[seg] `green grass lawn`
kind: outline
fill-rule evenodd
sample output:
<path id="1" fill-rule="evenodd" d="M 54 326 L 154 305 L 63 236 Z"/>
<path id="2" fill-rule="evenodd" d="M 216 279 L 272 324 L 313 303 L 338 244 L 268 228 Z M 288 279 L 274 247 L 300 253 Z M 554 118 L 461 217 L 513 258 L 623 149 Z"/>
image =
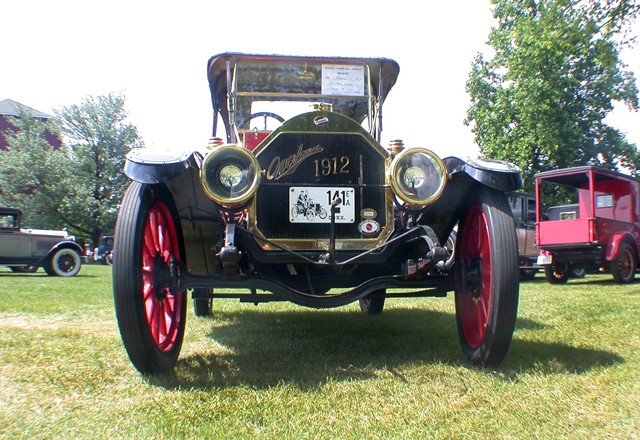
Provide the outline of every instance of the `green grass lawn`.
<path id="1" fill-rule="evenodd" d="M 143 377 L 130 364 L 119 337 L 113 309 L 110 266 L 86 265 L 75 278 L 48 277 L 42 272 L 20 276 L 0 267 L 0 437 L 45 438 L 281 438 L 293 439 L 444 438 L 640 438 L 640 283 L 620 287 L 608 275 L 591 275 L 564 285 L 548 285 L 542 276 L 521 284 L 519 318 L 511 349 L 500 369 L 478 369 L 467 364 L 458 345 L 452 295 L 447 298 L 390 299 L 382 316 L 362 316 L 356 304 L 333 310 L 310 310 L 287 303 L 269 303 L 257 307 L 228 299 L 214 302 L 214 318 L 195 318 L 190 306 L 184 345 L 175 373 L 153 378 Z"/>

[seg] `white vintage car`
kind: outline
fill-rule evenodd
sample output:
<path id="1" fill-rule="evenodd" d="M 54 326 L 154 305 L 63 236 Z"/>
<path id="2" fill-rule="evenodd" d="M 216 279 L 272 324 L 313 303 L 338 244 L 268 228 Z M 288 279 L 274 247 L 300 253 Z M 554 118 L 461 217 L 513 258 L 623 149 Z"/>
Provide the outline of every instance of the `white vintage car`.
<path id="1" fill-rule="evenodd" d="M 121 205 L 115 236 L 113 271 L 115 308 L 123 343 L 135 368 L 146 374 L 170 370 L 176 364 L 184 333 L 188 290 L 192 291 L 196 315 L 210 315 L 212 299 L 234 298 L 256 304 L 271 301 L 288 301 L 311 308 L 339 307 L 357 301 L 364 314 L 381 314 L 386 301 L 404 297 L 439 296 L 455 291 L 456 316 L 462 351 L 473 364 L 498 365 L 508 351 L 516 320 L 519 286 L 518 253 L 514 223 L 505 193 L 521 187 L 521 171 L 509 163 L 449 157 L 442 159 L 424 146 L 405 146 L 401 140 L 381 145 L 383 105 L 399 74 L 399 64 L 388 58 L 303 57 L 223 53 L 208 60 L 207 71 L 213 109 L 212 138 L 209 151 L 158 152 L 152 149 L 134 149 L 126 156 L 125 173 L 132 180 Z M 446 247 L 456 224 L 458 228 L 455 253 Z M 405 114 L 417 124 L 425 124 L 420 114 Z M 429 143 L 429 131 L 425 129 L 424 143 Z M 446 261 L 454 254 L 453 266 Z"/>
<path id="2" fill-rule="evenodd" d="M 81 267 L 81 256 L 84 250 L 67 231 L 31 229 L 24 229 L 20 227 L 21 223 L 22 211 L 16 208 L 0 207 L 0 266 L 6 266 L 15 272 L 35 272 L 39 267 L 43 268 L 48 275 L 69 277 L 77 274 Z"/>

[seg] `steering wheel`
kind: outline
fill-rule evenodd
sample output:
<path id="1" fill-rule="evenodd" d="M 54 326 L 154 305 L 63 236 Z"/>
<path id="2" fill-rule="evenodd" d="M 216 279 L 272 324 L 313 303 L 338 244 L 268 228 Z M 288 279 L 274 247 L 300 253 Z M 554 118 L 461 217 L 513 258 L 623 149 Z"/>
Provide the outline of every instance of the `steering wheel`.
<path id="1" fill-rule="evenodd" d="M 238 125 L 238 129 L 242 129 L 245 125 L 253 119 L 260 117 L 264 117 L 264 129 L 267 130 L 267 118 L 271 118 L 275 119 L 281 123 L 282 123 L 286 120 L 279 115 L 271 112 L 261 111 L 263 112 L 258 112 L 250 114 L 247 118 L 243 119 Z"/>

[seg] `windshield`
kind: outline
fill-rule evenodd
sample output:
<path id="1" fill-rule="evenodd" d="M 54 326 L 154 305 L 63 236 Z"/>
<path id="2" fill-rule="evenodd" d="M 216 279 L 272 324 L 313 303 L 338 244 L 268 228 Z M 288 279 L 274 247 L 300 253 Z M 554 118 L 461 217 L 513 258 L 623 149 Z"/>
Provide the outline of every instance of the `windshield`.
<path id="1" fill-rule="evenodd" d="M 233 120 L 238 125 L 252 114 L 260 112 L 272 112 L 286 119 L 318 108 L 329 109 L 347 116 L 360 123 L 370 120 L 373 102 L 369 68 L 364 64 L 343 64 L 304 60 L 297 62 L 289 60 L 267 59 L 239 59 L 234 70 L 233 95 L 235 104 Z M 267 121 L 267 124 L 277 125 L 277 121 Z"/>

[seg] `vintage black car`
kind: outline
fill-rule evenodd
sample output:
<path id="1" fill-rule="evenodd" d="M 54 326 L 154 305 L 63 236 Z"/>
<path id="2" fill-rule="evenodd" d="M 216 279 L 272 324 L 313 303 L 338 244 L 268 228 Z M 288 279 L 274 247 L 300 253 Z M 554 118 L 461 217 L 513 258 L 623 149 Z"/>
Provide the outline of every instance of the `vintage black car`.
<path id="1" fill-rule="evenodd" d="M 400 139 L 381 146 L 382 106 L 398 75 L 400 66 L 391 59 L 273 56 L 225 53 L 210 58 L 207 68 L 213 111 L 212 136 L 208 150 L 179 152 L 133 149 L 126 157 L 125 172 L 132 180 L 121 205 L 115 236 L 113 273 L 116 314 L 123 342 L 133 365 L 142 373 L 156 373 L 174 368 L 183 342 L 188 290 L 192 290 L 196 315 L 210 315 L 212 298 L 234 298 L 254 304 L 284 300 L 312 308 L 338 307 L 357 301 L 364 314 L 380 314 L 387 299 L 420 296 L 444 296 L 454 290 L 458 333 L 464 354 L 475 365 L 498 365 L 508 351 L 516 320 L 519 288 L 518 253 L 514 223 L 505 193 L 521 187 L 521 172 L 517 167 L 503 162 L 441 158 L 423 146 L 405 147 Z M 444 245 L 457 224 L 455 263 L 450 270 L 439 270 L 451 253 Z"/>
<path id="2" fill-rule="evenodd" d="M 49 230 L 21 228 L 22 212 L 19 208 L 0 207 L 0 266 L 7 266 L 14 272 L 26 273 L 38 271 L 39 266 L 43 268 L 48 275 L 68 277 L 77 275 L 81 268 L 81 256 L 83 252 L 82 246 L 65 230 Z"/>
<path id="3" fill-rule="evenodd" d="M 113 257 L 113 247 L 114 237 L 110 235 L 99 237 L 98 247 L 95 248 L 92 257 L 94 261 L 99 262 L 106 265 L 111 265 Z"/>

